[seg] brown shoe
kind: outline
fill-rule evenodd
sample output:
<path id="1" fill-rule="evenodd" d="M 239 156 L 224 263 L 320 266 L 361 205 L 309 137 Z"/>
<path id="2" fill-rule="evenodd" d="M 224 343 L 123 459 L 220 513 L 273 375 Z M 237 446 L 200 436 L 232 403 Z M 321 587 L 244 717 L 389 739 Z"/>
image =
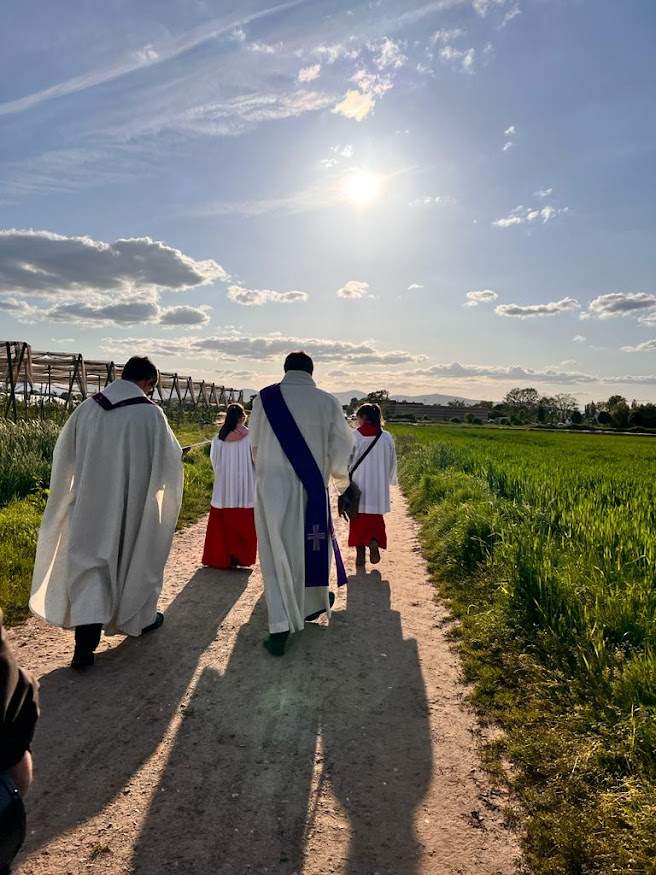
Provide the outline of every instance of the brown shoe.
<path id="1" fill-rule="evenodd" d="M 364 546 L 356 546 L 356 558 L 355 563 L 356 567 L 364 567 L 366 564 L 366 551 Z"/>
<path id="2" fill-rule="evenodd" d="M 378 564 L 381 558 L 380 553 L 379 545 L 376 540 L 372 540 L 369 546 L 370 556 L 370 560 L 372 564 Z"/>

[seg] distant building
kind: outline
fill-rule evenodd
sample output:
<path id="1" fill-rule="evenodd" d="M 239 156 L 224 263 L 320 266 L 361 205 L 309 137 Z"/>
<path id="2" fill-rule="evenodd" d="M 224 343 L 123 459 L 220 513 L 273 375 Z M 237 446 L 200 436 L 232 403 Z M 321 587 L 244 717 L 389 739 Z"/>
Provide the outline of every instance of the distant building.
<path id="1" fill-rule="evenodd" d="M 466 416 L 477 418 L 484 422 L 489 422 L 489 408 L 477 406 L 451 406 L 392 400 L 390 399 L 384 403 L 386 419 L 413 419 L 419 421 L 449 421 L 456 418 L 463 422 Z"/>

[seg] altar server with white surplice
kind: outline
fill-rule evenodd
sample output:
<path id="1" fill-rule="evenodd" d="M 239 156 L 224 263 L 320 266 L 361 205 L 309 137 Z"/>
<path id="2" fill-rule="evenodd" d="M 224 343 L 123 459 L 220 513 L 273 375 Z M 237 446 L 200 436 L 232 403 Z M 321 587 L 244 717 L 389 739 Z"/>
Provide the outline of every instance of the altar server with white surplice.
<path id="1" fill-rule="evenodd" d="M 366 549 L 369 548 L 371 562 L 376 565 L 380 560 L 380 549 L 387 549 L 387 537 L 384 515 L 390 512 L 390 487 L 397 483 L 397 461 L 394 440 L 390 434 L 384 430 L 381 410 L 378 404 L 364 403 L 356 412 L 357 427 L 355 431 L 355 445 L 349 469 L 354 482 L 360 490 L 359 513 L 350 520 L 348 545 L 356 547 L 356 566 L 363 567 L 366 562 Z"/>
<path id="2" fill-rule="evenodd" d="M 255 479 L 249 432 L 245 424 L 245 411 L 241 404 L 233 403 L 228 406 L 224 422 L 211 444 L 210 456 L 214 472 L 214 484 L 202 561 L 204 565 L 220 569 L 253 566 L 256 560 L 257 544 L 254 516 Z"/>

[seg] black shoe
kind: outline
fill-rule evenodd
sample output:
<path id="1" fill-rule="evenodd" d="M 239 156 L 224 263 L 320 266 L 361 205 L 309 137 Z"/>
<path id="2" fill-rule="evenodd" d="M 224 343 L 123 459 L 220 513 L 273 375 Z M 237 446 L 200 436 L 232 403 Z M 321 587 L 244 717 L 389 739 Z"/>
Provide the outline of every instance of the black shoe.
<path id="1" fill-rule="evenodd" d="M 370 560 L 372 564 L 378 564 L 381 560 L 379 544 L 376 540 L 372 540 L 369 546 L 370 554 Z"/>
<path id="2" fill-rule="evenodd" d="M 142 635 L 155 630 L 159 628 L 163 625 L 164 621 L 164 617 L 163 613 L 158 611 L 155 618 L 154 622 L 147 626 L 143 628 L 141 633 Z"/>
<path id="3" fill-rule="evenodd" d="M 324 608 L 306 617 L 305 620 L 307 622 L 311 622 L 319 618 L 322 614 L 326 613 L 326 609 Z M 329 592 L 329 603 L 331 608 L 333 607 L 335 600 L 335 595 L 333 592 Z"/>
<path id="4" fill-rule="evenodd" d="M 95 656 L 93 652 L 80 650 L 76 648 L 71 663 L 71 668 L 77 671 L 84 671 L 94 665 L 95 661 Z"/>
<path id="5" fill-rule="evenodd" d="M 273 657 L 281 657 L 284 655 L 286 642 L 289 635 L 289 631 L 285 631 L 278 633 L 270 633 L 269 638 L 263 641 L 263 645 Z"/>

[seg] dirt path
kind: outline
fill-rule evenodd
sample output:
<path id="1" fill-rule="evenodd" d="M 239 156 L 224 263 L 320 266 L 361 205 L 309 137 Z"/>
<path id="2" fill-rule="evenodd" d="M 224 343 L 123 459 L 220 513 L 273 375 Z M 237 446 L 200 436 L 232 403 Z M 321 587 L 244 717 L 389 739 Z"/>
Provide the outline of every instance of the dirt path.
<path id="1" fill-rule="evenodd" d="M 20 875 L 63 875 L 124 873 L 206 875 L 260 873 L 311 875 L 506 875 L 513 872 L 518 846 L 502 820 L 503 797 L 489 786 L 476 755 L 477 727 L 465 703 L 457 660 L 445 634 L 445 609 L 436 605 L 416 539 L 416 529 L 398 492 L 387 524 L 392 548 L 377 570 L 351 576 L 350 585 L 339 593 L 332 625 L 311 624 L 295 638 L 283 660 L 273 660 L 261 647 L 266 617 L 259 571 L 226 573 L 199 567 L 204 520 L 177 535 L 167 569 L 164 599 L 167 620 L 162 630 L 142 640 L 108 639 L 94 671 L 79 677 L 67 668 L 72 635 L 31 620 L 13 632 L 12 639 L 21 663 L 41 677 L 42 716 L 35 747 L 36 783 L 28 802 L 29 838 L 17 870 Z"/>

